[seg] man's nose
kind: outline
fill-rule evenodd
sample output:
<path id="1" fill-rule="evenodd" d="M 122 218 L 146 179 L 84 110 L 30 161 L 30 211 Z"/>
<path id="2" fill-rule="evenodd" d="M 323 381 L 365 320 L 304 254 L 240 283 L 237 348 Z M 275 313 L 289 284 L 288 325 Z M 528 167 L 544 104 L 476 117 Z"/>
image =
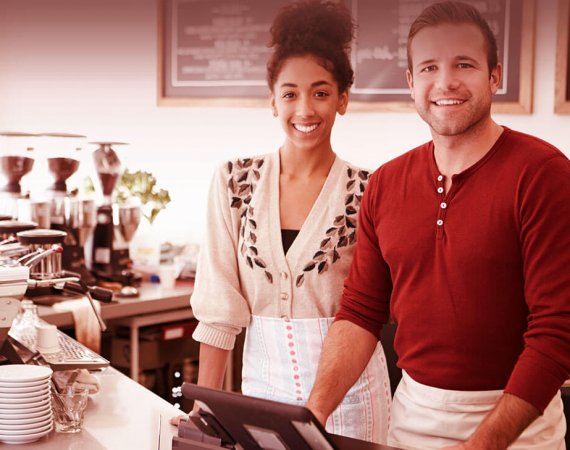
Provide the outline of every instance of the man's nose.
<path id="1" fill-rule="evenodd" d="M 443 90 L 453 90 L 457 88 L 460 84 L 460 79 L 456 70 L 454 70 L 451 68 L 447 68 L 445 69 L 440 69 L 438 73 L 437 82 L 438 86 Z"/>

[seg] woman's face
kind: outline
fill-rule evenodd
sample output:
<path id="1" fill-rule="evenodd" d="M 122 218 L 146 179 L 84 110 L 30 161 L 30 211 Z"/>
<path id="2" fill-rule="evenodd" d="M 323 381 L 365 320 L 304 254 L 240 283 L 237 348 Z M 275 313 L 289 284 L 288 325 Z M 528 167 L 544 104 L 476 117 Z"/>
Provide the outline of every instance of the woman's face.
<path id="1" fill-rule="evenodd" d="M 337 113 L 344 114 L 347 108 L 348 92 L 338 93 L 338 84 L 331 73 L 319 64 L 313 56 L 300 56 L 287 59 L 284 63 L 273 87 L 273 92 L 271 98 L 271 104 L 274 114 L 278 117 L 287 137 L 286 144 L 299 149 L 306 149 L 323 148 L 330 151 L 330 135 Z"/>

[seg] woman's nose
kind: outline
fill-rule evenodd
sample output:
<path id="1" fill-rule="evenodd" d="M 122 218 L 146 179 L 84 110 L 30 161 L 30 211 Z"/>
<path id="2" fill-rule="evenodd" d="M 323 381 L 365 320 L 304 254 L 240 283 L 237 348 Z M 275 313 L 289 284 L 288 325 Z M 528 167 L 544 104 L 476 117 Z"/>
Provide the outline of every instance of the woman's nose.
<path id="1" fill-rule="evenodd" d="M 298 115 L 303 116 L 310 116 L 314 114 L 314 110 L 313 101 L 311 97 L 309 96 L 301 96 L 300 99 L 298 103 L 298 107 L 297 111 Z"/>

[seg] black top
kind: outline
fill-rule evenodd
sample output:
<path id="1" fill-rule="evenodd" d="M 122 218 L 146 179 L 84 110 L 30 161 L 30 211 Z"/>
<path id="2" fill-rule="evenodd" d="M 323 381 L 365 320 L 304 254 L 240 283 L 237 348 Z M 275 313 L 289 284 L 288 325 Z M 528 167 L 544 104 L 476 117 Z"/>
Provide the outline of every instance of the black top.
<path id="1" fill-rule="evenodd" d="M 281 232 L 282 242 L 284 253 L 286 254 L 299 233 L 299 230 L 294 230 L 282 229 Z"/>

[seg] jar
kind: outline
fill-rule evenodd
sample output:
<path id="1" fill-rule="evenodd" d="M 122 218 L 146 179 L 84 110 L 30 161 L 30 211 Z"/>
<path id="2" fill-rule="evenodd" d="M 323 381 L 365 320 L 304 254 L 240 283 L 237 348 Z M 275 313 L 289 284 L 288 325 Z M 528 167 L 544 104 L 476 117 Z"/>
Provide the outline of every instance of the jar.
<path id="1" fill-rule="evenodd" d="M 11 330 L 11 334 L 14 334 L 17 339 L 20 336 L 25 336 L 29 338 L 25 341 L 35 343 L 37 332 L 36 325 L 41 323 L 38 313 L 37 305 L 30 300 L 26 299 L 20 301 L 19 311 L 12 324 Z M 35 348 L 30 348 L 31 351 L 35 351 Z"/>

